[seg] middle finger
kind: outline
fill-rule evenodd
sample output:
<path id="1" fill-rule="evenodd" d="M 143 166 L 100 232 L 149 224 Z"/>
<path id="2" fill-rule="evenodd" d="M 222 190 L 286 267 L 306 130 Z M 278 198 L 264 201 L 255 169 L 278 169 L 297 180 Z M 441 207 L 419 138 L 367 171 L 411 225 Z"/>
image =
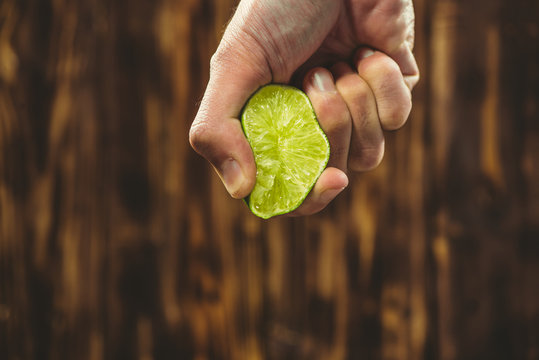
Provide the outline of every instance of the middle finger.
<path id="1" fill-rule="evenodd" d="M 377 166 L 380 162 L 383 156 L 384 150 L 384 140 L 383 133 L 379 119 L 375 97 L 367 82 L 361 77 L 346 63 L 341 62 L 334 65 L 331 70 L 336 80 L 336 86 L 338 91 L 342 96 L 347 106 L 352 119 L 353 128 L 348 163 L 349 168 L 356 171 L 364 171 L 369 170 Z"/>

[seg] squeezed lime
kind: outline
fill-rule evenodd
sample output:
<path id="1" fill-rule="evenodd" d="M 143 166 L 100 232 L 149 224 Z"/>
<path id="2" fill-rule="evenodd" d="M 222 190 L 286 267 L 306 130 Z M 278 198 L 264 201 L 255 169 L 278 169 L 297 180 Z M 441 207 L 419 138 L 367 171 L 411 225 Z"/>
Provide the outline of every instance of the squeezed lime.
<path id="1" fill-rule="evenodd" d="M 327 165 L 330 154 L 330 146 L 327 138 L 319 124 L 312 105 L 306 94 L 295 87 L 285 85 L 271 84 L 263 87 L 253 94 L 246 104 L 241 115 L 242 128 L 253 151 L 257 168 L 256 183 L 253 190 L 246 200 L 251 211 L 256 215 L 265 219 L 290 212 L 299 207 L 306 197 Z"/>

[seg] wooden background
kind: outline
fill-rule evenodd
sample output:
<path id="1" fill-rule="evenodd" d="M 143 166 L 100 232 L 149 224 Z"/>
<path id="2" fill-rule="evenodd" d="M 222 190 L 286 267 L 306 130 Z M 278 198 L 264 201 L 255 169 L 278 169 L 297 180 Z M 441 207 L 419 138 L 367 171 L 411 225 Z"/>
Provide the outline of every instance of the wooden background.
<path id="1" fill-rule="evenodd" d="M 514 359 L 539 359 L 539 2 L 535 0 L 417 0 L 417 55 L 422 73 L 409 123 L 400 131 L 387 134 L 387 155 L 378 170 L 353 177 L 350 187 L 325 211 L 314 217 L 263 221 L 251 215 L 242 202 L 230 199 L 207 163 L 189 148 L 187 134 L 208 77 L 208 63 L 236 0 L 0 0 L 0 359 Z"/>

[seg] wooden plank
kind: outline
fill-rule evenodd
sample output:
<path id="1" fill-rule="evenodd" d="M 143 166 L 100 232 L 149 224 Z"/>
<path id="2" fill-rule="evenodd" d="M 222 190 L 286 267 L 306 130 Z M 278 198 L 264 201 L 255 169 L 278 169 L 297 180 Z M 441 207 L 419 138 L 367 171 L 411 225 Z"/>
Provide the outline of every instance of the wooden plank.
<path id="1" fill-rule="evenodd" d="M 537 359 L 539 355 L 539 3 L 534 0 L 416 0 L 417 30 L 416 53 L 423 77 L 414 94 L 414 109 L 409 123 L 400 131 L 386 134 L 386 156 L 380 167 L 372 172 L 352 175 L 349 188 L 321 213 L 311 217 L 263 221 L 251 215 L 242 202 L 230 198 L 209 165 L 189 148 L 187 133 L 208 79 L 208 63 L 237 0 L 81 1 L 3 0 L 0 4 L 0 354 L 7 359 L 393 359 Z"/>

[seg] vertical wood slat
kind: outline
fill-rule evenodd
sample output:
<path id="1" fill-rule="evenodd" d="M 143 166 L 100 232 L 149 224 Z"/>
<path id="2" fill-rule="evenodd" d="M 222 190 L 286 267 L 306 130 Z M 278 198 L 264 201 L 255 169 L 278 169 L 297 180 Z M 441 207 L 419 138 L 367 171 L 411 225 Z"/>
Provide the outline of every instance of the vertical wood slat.
<path id="1" fill-rule="evenodd" d="M 416 0 L 417 34 L 416 53 L 423 73 L 409 124 L 399 132 L 387 134 L 387 154 L 381 166 L 373 172 L 353 176 L 349 188 L 325 212 L 309 218 L 262 220 L 252 217 L 242 203 L 230 199 L 210 167 L 188 148 L 187 132 L 206 82 L 209 59 L 236 2 L 204 0 L 139 2 L 3 0 L 0 7 L 0 348 L 8 359 L 51 358 L 312 359 L 535 358 L 539 355 L 538 176 L 539 21 L 537 3 L 532 0 L 506 1 Z"/>
<path id="2" fill-rule="evenodd" d="M 457 48 L 457 18 L 459 11 L 458 3 L 454 1 L 439 1 L 434 3 L 431 42 L 430 46 L 431 82 L 431 104 L 430 111 L 436 122 L 432 124 L 433 150 L 433 174 L 435 190 L 441 197 L 447 195 L 447 164 L 449 160 L 449 151 L 450 143 L 454 136 L 455 101 L 453 97 L 456 90 L 455 76 L 456 56 L 453 50 Z M 436 332 L 438 336 L 437 341 L 439 359 L 448 360 L 454 359 L 457 353 L 453 329 L 454 314 L 451 302 L 452 287 L 450 262 L 452 258 L 450 250 L 447 219 L 446 198 L 435 201 L 436 213 L 432 246 L 436 272 L 436 293 L 438 313 L 436 314 L 438 319 Z"/>

